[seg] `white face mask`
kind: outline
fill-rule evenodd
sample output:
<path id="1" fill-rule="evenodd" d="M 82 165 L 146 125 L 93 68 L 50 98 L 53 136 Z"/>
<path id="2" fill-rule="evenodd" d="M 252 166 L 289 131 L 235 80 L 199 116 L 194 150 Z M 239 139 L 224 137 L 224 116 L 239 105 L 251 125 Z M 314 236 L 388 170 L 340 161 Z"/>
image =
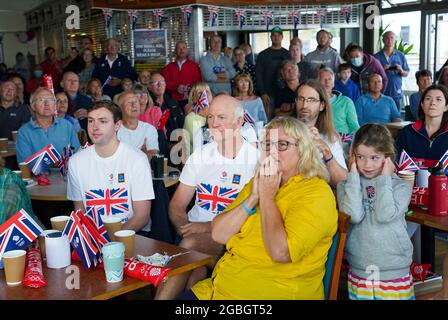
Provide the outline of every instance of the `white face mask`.
<path id="1" fill-rule="evenodd" d="M 355 67 L 358 67 L 362 66 L 363 62 L 363 58 L 361 57 L 355 57 L 357 58 L 353 58 L 352 57 L 351 62 Z"/>

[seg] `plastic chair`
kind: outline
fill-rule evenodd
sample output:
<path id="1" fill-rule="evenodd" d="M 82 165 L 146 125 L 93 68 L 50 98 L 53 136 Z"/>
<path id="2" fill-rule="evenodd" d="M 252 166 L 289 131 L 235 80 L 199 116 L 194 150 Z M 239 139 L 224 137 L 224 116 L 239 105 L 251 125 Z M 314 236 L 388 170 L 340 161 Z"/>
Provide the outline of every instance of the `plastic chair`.
<path id="1" fill-rule="evenodd" d="M 337 231 L 333 237 L 332 244 L 329 250 L 328 255 L 327 261 L 325 265 L 325 274 L 323 279 L 325 300 L 337 300 L 341 267 L 343 258 L 346 239 L 350 220 L 350 216 L 342 212 L 338 212 L 338 227 Z"/>

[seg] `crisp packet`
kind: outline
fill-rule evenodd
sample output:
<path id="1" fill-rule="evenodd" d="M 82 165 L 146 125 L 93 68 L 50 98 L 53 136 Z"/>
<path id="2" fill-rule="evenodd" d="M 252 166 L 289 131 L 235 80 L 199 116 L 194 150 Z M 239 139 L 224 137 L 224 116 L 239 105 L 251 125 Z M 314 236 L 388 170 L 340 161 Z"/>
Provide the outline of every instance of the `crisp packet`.
<path id="1" fill-rule="evenodd" d="M 37 247 L 30 247 L 27 252 L 26 257 L 26 262 L 25 275 L 22 284 L 25 286 L 33 288 L 38 288 L 43 287 L 47 285 L 42 270 L 42 261 L 40 251 Z"/>
<path id="2" fill-rule="evenodd" d="M 426 207 L 428 207 L 428 188 L 422 187 L 414 187 L 412 193 L 410 204 L 418 205 Z"/>
<path id="3" fill-rule="evenodd" d="M 429 270 L 431 266 L 431 264 L 420 264 L 412 263 L 410 267 L 410 270 L 414 281 L 420 281 L 424 282 L 425 281 L 427 276 L 433 274 Z"/>
<path id="4" fill-rule="evenodd" d="M 156 287 L 163 281 L 168 274 L 171 269 L 166 267 L 154 266 L 140 262 L 136 260 L 125 259 L 124 272 L 125 275 L 130 276 L 134 278 L 148 282 L 152 284 Z"/>
<path id="5" fill-rule="evenodd" d="M 163 267 L 167 265 L 171 259 L 171 256 L 170 256 L 166 254 L 155 253 L 155 254 L 146 257 L 141 255 L 137 255 L 136 257 L 138 261 L 154 266 L 158 266 Z"/>

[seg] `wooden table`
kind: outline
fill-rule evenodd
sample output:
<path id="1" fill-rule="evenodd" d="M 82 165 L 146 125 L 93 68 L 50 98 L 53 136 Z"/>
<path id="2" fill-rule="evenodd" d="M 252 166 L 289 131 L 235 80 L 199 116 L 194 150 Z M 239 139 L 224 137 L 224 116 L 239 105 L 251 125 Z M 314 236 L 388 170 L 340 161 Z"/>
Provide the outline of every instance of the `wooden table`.
<path id="1" fill-rule="evenodd" d="M 4 158 L 15 156 L 16 156 L 16 145 L 14 141 L 10 140 L 8 142 L 8 147 L 7 151 L 0 151 L 0 156 Z"/>
<path id="2" fill-rule="evenodd" d="M 46 263 L 44 260 L 43 265 L 43 272 L 48 286 L 37 289 L 22 286 L 8 287 L 5 280 L 4 270 L 0 270 L 0 300 L 86 300 L 90 299 L 97 300 L 106 300 L 141 288 L 152 284 L 125 275 L 122 282 L 116 283 L 107 283 L 103 269 L 98 267 L 95 269 L 85 269 L 80 262 L 72 261 L 72 265 L 78 266 L 80 273 L 80 288 L 71 290 L 66 288 L 66 279 L 74 274 L 72 273 L 65 274 L 66 268 L 58 269 L 50 269 L 46 267 Z M 174 276 L 206 265 L 212 262 L 213 258 L 210 256 L 190 249 L 190 253 L 173 258 L 166 267 L 172 268 L 168 276 Z M 136 254 L 147 256 L 158 252 L 163 254 L 165 251 L 168 255 L 189 251 L 180 247 L 152 239 L 136 235 L 135 250 Z"/>
<path id="3" fill-rule="evenodd" d="M 32 200 L 54 201 L 67 201 L 67 181 L 65 181 L 59 172 L 59 170 L 54 170 L 52 169 L 51 173 L 48 177 L 51 183 L 49 186 L 44 186 L 36 185 L 28 187 L 29 194 Z M 166 176 L 163 178 L 158 178 L 164 180 L 165 187 L 167 188 L 174 185 L 178 183 L 180 174 L 179 170 L 169 167 L 169 172 L 174 171 L 178 174 L 175 176 Z"/>
<path id="4" fill-rule="evenodd" d="M 431 271 L 434 271 L 435 263 L 435 230 L 448 231 L 448 216 L 437 216 L 429 215 L 427 211 L 418 206 L 411 205 L 409 209 L 413 211 L 413 214 L 409 216 L 406 216 L 406 220 L 412 222 L 417 223 L 421 225 L 421 248 L 422 250 L 421 255 L 422 263 L 431 263 Z"/>

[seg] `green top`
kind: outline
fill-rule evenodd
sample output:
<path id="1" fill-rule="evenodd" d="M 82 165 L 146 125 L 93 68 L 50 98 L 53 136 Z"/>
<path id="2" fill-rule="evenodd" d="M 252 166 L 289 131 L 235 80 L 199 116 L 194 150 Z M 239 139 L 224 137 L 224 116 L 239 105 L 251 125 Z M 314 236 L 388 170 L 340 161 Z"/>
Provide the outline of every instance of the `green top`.
<path id="1" fill-rule="evenodd" d="M 341 133 L 351 133 L 357 131 L 359 128 L 358 120 L 355 106 L 352 101 L 352 100 L 344 96 L 339 92 L 334 90 L 333 93 L 335 94 L 330 100 L 331 105 L 333 110 L 333 119 L 334 125 L 337 131 Z"/>
<path id="2" fill-rule="evenodd" d="M 42 224 L 34 214 L 33 211 L 29 194 L 23 181 L 17 174 L 6 168 L 5 167 L 0 175 L 0 224 L 4 223 L 7 220 L 16 213 L 22 209 L 24 209 L 36 222 L 42 226 Z"/>

